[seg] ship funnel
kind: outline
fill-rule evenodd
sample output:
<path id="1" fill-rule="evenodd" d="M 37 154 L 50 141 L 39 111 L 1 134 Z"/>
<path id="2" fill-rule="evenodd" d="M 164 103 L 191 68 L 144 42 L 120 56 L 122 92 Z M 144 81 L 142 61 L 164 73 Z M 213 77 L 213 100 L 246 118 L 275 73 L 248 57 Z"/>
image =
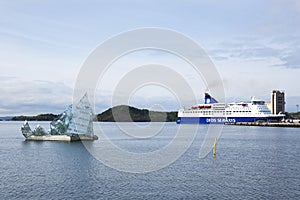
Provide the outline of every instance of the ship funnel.
<path id="1" fill-rule="evenodd" d="M 218 101 L 212 97 L 212 96 L 207 93 L 205 93 L 205 100 L 204 98 L 205 102 L 203 103 L 207 104 L 218 103 Z"/>

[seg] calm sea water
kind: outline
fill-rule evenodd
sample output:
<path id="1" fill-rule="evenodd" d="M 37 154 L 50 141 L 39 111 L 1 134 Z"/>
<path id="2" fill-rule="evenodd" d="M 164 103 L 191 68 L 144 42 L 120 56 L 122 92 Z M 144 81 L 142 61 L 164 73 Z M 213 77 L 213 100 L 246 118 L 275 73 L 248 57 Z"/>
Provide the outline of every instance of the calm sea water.
<path id="1" fill-rule="evenodd" d="M 0 122 L 0 199 L 112 199 L 116 198 L 123 199 L 208 199 L 300 199 L 300 129 L 292 128 L 225 126 L 218 143 L 218 153 L 217 158 L 213 158 L 212 153 L 203 159 L 198 158 L 200 145 L 207 127 L 206 125 L 200 126 L 197 136 L 189 149 L 177 161 L 166 167 L 157 171 L 139 174 L 118 171 L 106 166 L 93 157 L 85 148 L 83 144 L 79 142 L 70 143 L 66 142 L 45 142 L 25 141 L 20 131 L 21 122 Z M 152 140 L 131 140 L 119 130 L 114 123 L 100 123 L 101 127 L 109 133 L 112 141 L 123 148 L 140 152 L 157 149 L 165 145 L 171 140 L 178 125 L 174 123 L 167 123 L 161 133 Z M 48 122 L 42 122 L 42 126 L 48 128 Z M 33 121 L 31 125 L 37 125 Z M 128 127 L 133 126 L 129 122 Z M 94 141 L 95 145 L 100 141 Z"/>

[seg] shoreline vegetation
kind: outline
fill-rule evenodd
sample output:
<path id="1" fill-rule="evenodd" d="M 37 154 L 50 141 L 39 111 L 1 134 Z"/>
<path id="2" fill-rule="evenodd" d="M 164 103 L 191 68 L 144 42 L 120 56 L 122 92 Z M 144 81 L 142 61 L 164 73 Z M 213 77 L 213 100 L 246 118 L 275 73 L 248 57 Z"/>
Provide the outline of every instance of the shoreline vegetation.
<path id="1" fill-rule="evenodd" d="M 177 119 L 177 111 L 166 112 L 162 111 L 151 111 L 147 109 L 141 109 L 126 105 L 119 105 L 108 109 L 100 114 L 96 114 L 94 121 L 103 122 L 151 122 L 149 121 L 156 122 L 175 122 Z M 60 116 L 56 114 L 49 113 L 47 114 L 39 114 L 35 116 L 15 116 L 11 118 L 7 117 L 0 119 L 2 121 L 26 121 L 24 120 L 31 121 L 52 121 Z"/>

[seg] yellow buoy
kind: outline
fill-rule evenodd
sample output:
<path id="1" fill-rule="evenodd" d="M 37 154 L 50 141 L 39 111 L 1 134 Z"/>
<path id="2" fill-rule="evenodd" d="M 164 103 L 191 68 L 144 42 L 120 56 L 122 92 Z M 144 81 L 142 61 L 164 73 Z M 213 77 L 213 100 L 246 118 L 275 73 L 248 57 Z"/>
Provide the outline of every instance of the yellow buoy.
<path id="1" fill-rule="evenodd" d="M 213 155 L 215 158 L 216 156 L 216 148 L 217 142 L 217 138 L 215 138 L 214 142 Z"/>

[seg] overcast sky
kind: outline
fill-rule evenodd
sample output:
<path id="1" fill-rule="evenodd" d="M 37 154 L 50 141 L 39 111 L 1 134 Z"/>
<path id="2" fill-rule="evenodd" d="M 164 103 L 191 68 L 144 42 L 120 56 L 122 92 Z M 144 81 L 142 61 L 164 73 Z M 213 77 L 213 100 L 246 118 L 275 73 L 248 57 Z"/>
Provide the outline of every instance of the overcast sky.
<path id="1" fill-rule="evenodd" d="M 186 35 L 196 41 L 208 54 L 220 73 L 225 89 L 227 101 L 247 101 L 252 96 L 269 101 L 271 90 L 278 89 L 286 91 L 287 111 L 296 111 L 296 105 L 300 103 L 300 86 L 299 82 L 300 68 L 300 0 L 253 0 L 249 1 L 231 0 L 224 0 L 150 1 L 127 0 L 121 1 L 110 0 L 106 1 L 26 0 L 22 1 L 12 0 L 0 0 L 0 7 L 0 116 L 15 115 L 26 115 L 50 112 L 55 113 L 61 113 L 72 100 L 72 94 L 77 75 L 83 63 L 93 49 L 109 38 L 122 32 L 141 27 L 158 27 L 172 29 Z M 151 108 L 154 104 L 158 104 L 168 110 L 178 110 L 178 104 L 169 91 L 149 86 L 136 92 L 131 100 L 131 104 L 138 107 Z M 173 56 L 144 52 L 142 57 L 138 53 L 119 60 L 106 76 L 106 80 L 113 80 L 117 83 L 122 74 L 118 66 L 122 65 L 123 73 L 139 63 L 155 61 L 162 61 L 170 65 L 176 58 L 166 61 Z M 108 95 L 96 94 L 97 113 L 110 107 L 109 95 L 113 89 L 112 85 L 107 84 L 105 88 L 101 88 Z M 193 88 L 201 101 L 205 89 L 202 80 L 194 80 Z"/>

